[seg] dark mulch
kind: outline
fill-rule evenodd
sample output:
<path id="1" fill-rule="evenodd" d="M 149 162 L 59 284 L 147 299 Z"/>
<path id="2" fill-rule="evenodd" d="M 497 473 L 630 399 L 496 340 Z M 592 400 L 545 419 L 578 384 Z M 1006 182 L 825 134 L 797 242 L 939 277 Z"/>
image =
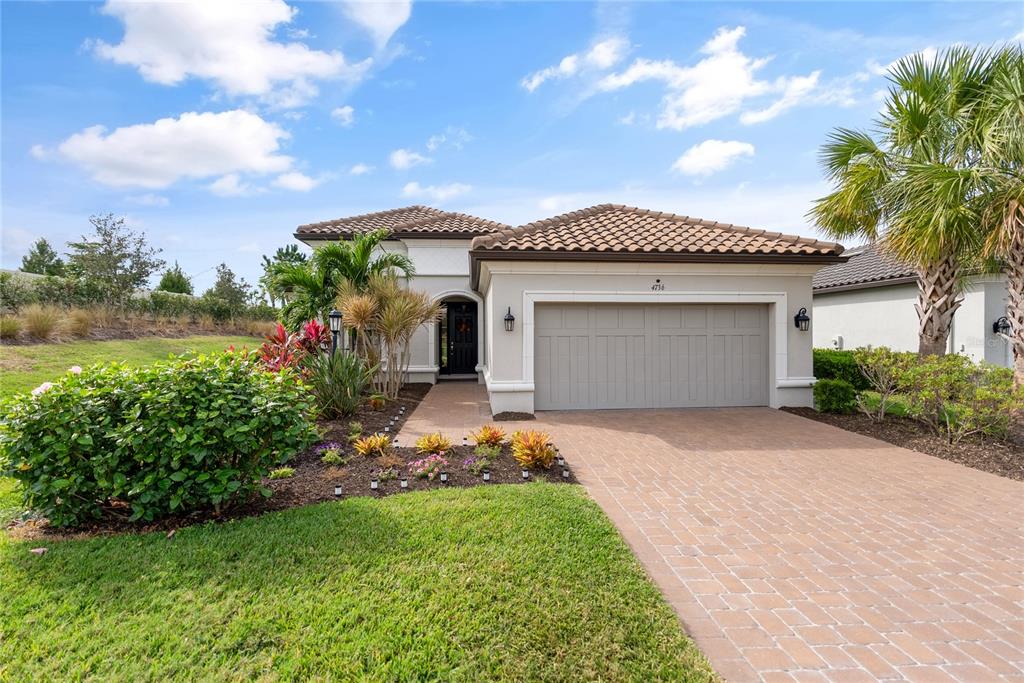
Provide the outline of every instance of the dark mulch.
<path id="1" fill-rule="evenodd" d="M 974 436 L 967 437 L 955 444 L 950 444 L 946 439 L 935 434 L 925 425 L 908 418 L 889 416 L 884 421 L 876 422 L 861 413 L 844 415 L 818 412 L 810 408 L 782 408 L 787 412 L 828 424 L 853 432 L 872 437 L 889 443 L 987 472 L 1012 479 L 1024 481 L 1024 439 L 1014 438 L 1004 441 Z"/>
<path id="2" fill-rule="evenodd" d="M 384 469 L 392 468 L 407 478 L 409 491 L 497 484 L 510 484 L 538 481 L 577 483 L 571 469 L 567 478 L 562 476 L 562 468 L 554 464 L 550 470 L 532 471 L 528 480 L 522 479 L 521 470 L 506 445 L 490 468 L 490 482 L 484 482 L 481 476 L 472 474 L 463 462 L 473 454 L 473 446 L 456 444 L 447 454 L 449 480 L 448 484 L 413 477 L 407 464 L 426 456 L 417 453 L 412 443 L 392 449 L 393 454 L 386 458 L 368 458 L 358 455 L 348 441 L 349 422 L 361 422 L 364 435 L 386 431 L 393 436 L 431 388 L 431 384 L 409 384 L 402 389 L 397 400 L 388 402 L 380 412 L 363 405 L 353 416 L 340 420 L 322 421 L 320 425 L 325 435 L 323 441 L 335 441 L 342 445 L 347 462 L 340 466 L 324 465 L 315 445 L 286 464 L 295 470 L 294 475 L 288 479 L 266 480 L 262 483 L 273 492 L 270 497 L 256 496 L 221 513 L 202 511 L 168 518 L 152 523 L 130 523 L 123 518 L 112 516 L 77 529 L 53 529 L 42 520 L 15 521 L 8 531 L 13 538 L 79 538 L 128 532 L 174 531 L 179 528 L 209 521 L 224 521 L 335 499 L 335 485 L 342 485 L 342 497 L 363 496 L 379 497 L 403 493 L 399 480 L 379 481 L 379 490 L 371 492 L 370 481 Z"/>
<path id="3" fill-rule="evenodd" d="M 527 421 L 536 419 L 534 414 L 506 411 L 494 415 L 493 420 L 498 422 L 505 421 Z"/>

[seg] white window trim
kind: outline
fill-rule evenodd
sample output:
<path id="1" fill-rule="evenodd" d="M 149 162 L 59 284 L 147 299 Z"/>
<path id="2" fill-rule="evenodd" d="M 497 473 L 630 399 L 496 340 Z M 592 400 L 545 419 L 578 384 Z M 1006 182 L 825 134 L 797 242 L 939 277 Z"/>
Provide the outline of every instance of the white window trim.
<path id="1" fill-rule="evenodd" d="M 523 379 L 517 383 L 521 391 L 534 391 L 535 303 L 649 303 L 708 304 L 769 304 L 769 328 L 775 331 L 769 335 L 769 377 L 774 376 L 775 382 L 769 382 L 769 405 L 776 408 L 780 405 L 778 389 L 811 386 L 814 378 L 788 377 L 788 323 L 791 323 L 785 292 L 743 292 L 735 291 L 687 292 L 586 291 L 568 290 L 552 291 L 524 290 L 522 308 L 523 359 Z"/>

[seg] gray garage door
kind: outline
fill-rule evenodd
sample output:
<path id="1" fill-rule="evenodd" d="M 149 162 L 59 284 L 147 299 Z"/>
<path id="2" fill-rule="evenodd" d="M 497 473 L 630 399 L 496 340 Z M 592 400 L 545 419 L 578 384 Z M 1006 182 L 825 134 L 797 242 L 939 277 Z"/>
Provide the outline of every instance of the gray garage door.
<path id="1" fill-rule="evenodd" d="M 735 406 L 754 406 L 767 404 L 768 315 L 766 305 L 729 305 L 549 304 L 536 306 L 535 371 L 535 407 L 540 410 L 576 409 Z"/>

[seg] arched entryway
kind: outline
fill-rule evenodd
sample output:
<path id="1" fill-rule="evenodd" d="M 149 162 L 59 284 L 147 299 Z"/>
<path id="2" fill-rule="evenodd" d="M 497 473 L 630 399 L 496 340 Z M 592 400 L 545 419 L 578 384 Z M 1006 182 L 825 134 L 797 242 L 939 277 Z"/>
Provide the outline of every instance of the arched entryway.
<path id="1" fill-rule="evenodd" d="M 483 332 L 482 325 L 482 308 L 479 297 L 469 292 L 447 292 L 434 297 L 444 306 L 444 312 L 432 331 L 433 356 L 438 368 L 439 379 L 458 378 L 466 378 L 476 376 L 482 365 Z"/>

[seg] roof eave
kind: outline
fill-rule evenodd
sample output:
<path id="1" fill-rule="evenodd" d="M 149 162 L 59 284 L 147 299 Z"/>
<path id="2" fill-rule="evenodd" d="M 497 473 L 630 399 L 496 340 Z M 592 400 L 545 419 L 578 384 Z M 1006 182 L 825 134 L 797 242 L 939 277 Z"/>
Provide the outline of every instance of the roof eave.
<path id="1" fill-rule="evenodd" d="M 586 252 L 471 249 L 469 253 L 470 257 L 471 287 L 475 290 L 479 282 L 479 265 L 481 261 L 556 261 L 627 262 L 682 263 L 760 263 L 783 264 L 831 264 L 844 262 L 849 258 L 842 254 L 768 254 L 746 253 L 685 253 L 663 252 Z"/>
<path id="2" fill-rule="evenodd" d="M 818 287 L 813 288 L 813 294 L 824 293 L 837 293 L 847 291 L 868 289 L 909 284 L 913 284 L 917 282 L 917 276 L 905 276 L 860 282 Z"/>

